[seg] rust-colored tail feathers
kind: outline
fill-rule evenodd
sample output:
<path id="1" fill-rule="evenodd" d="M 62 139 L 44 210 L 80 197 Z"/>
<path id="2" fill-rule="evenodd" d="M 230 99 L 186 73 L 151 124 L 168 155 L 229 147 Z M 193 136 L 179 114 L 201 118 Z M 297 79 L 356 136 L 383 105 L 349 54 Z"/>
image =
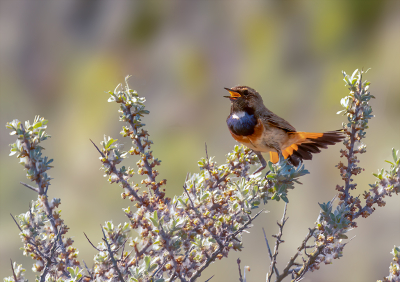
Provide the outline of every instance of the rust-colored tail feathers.
<path id="1" fill-rule="evenodd" d="M 312 160 L 312 154 L 321 152 L 320 148 L 327 148 L 328 145 L 333 145 L 338 142 L 342 141 L 344 137 L 342 130 L 338 130 L 336 131 L 331 131 L 323 133 L 297 132 L 290 132 L 291 137 L 289 146 L 282 149 L 282 154 L 285 159 L 289 158 L 289 160 L 294 166 L 298 166 L 302 160 Z M 274 152 L 270 152 L 270 160 L 275 163 L 279 161 L 279 157 L 278 153 Z"/>

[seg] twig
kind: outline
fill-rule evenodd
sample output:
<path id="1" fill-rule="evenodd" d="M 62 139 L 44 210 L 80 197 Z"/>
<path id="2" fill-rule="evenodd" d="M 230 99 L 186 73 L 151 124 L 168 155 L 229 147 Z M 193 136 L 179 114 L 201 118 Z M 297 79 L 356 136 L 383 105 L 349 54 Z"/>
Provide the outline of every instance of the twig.
<path id="1" fill-rule="evenodd" d="M 325 247 L 324 243 L 323 245 L 317 247 L 316 251 L 309 255 L 308 259 L 304 262 L 302 268 L 301 266 L 300 270 L 295 273 L 295 274 L 297 277 L 290 282 L 296 282 L 301 280 L 304 276 L 308 270 L 309 266 L 314 263 L 318 256 L 322 251 Z"/>
<path id="2" fill-rule="evenodd" d="M 351 127 L 350 140 L 350 144 L 348 150 L 348 154 L 347 158 L 348 162 L 346 171 L 346 175 L 348 175 L 348 179 L 347 177 L 345 181 L 345 186 L 344 190 L 345 196 L 344 203 L 345 201 L 346 203 L 350 196 L 349 190 L 353 187 L 350 183 L 352 181 L 351 176 L 353 175 L 352 171 L 353 167 L 356 167 L 356 161 L 354 161 L 354 157 L 355 153 L 354 148 L 355 144 L 357 141 L 355 137 L 357 131 L 357 124 L 352 123 Z M 357 92 L 361 94 L 362 86 L 362 73 L 361 71 L 358 83 L 358 88 Z M 363 108 L 356 106 L 355 111 L 353 115 L 357 118 L 361 109 Z"/>
<path id="3" fill-rule="evenodd" d="M 128 239 L 126 239 L 122 246 L 123 246 L 121 253 L 120 261 L 121 260 L 123 259 L 123 257 L 125 245 Z"/>
<path id="4" fill-rule="evenodd" d="M 130 108 L 128 108 L 122 103 L 121 107 L 123 108 L 124 113 L 131 117 L 128 122 L 130 126 L 133 130 L 133 136 L 139 135 L 138 134 L 138 129 L 133 120 L 133 116 L 131 112 Z M 149 163 L 147 158 L 146 158 L 142 160 L 145 167 L 148 172 L 147 175 L 151 182 L 156 182 L 154 172 L 150 164 Z M 145 155 L 145 147 L 140 140 L 141 136 L 140 136 L 136 139 L 132 137 L 131 137 L 141 153 Z M 153 191 L 159 193 L 158 189 L 157 187 L 157 191 Z"/>
<path id="5" fill-rule="evenodd" d="M 166 249 L 172 259 L 171 260 L 174 266 L 175 271 L 173 275 L 174 276 L 175 274 L 179 277 L 181 281 L 187 281 L 182 277 L 181 273 L 177 272 L 177 268 L 178 268 L 177 262 L 174 258 L 174 254 L 172 248 L 168 248 L 168 247 L 164 249 Z M 165 242 L 168 242 L 170 239 L 164 230 L 164 229 L 162 225 L 159 225 L 159 233 L 161 237 L 161 238 L 165 240 Z M 165 245 L 169 246 L 169 242 Z M 173 281 L 173 279 L 170 279 L 170 281 Z"/>
<path id="6" fill-rule="evenodd" d="M 264 228 L 262 228 L 264 235 L 265 240 L 267 245 L 269 256 L 272 263 L 273 258 L 271 250 L 269 244 L 268 240 L 266 236 L 266 234 Z M 275 265 L 275 269 L 274 267 L 276 273 L 279 273 Z"/>
<path id="7" fill-rule="evenodd" d="M 301 245 L 297 248 L 297 252 L 291 258 L 283 271 L 284 272 L 280 275 L 277 275 L 276 280 L 274 281 L 278 282 L 282 281 L 285 277 L 289 275 L 293 271 L 290 268 L 294 265 L 298 265 L 295 261 L 299 255 L 299 254 L 307 245 L 308 240 L 312 237 L 316 229 L 315 228 L 313 229 L 309 229 L 309 232 L 303 241 Z"/>
<path id="8" fill-rule="evenodd" d="M 91 279 L 93 280 L 94 279 L 92 274 L 84 260 L 83 261 L 83 262 L 87 271 L 90 276 Z"/>
<path id="9" fill-rule="evenodd" d="M 10 214 L 10 215 L 19 229 L 22 233 L 22 229 L 21 228 L 11 213 Z"/>
<path id="10" fill-rule="evenodd" d="M 143 250 L 140 250 L 137 254 L 138 256 L 142 256 L 145 252 L 147 249 L 148 248 L 152 245 L 152 241 L 150 240 L 149 240 L 146 245 L 141 249 Z"/>
<path id="11" fill-rule="evenodd" d="M 114 260 L 113 251 L 112 252 L 111 247 L 107 240 L 104 230 L 104 229 L 101 225 L 101 229 L 104 237 L 103 236 L 103 241 L 104 241 L 108 249 L 110 259 L 112 262 L 115 270 L 117 271 L 119 280 L 123 282 L 125 282 L 123 278 L 122 274 L 119 269 L 117 263 L 115 259 Z"/>
<path id="12" fill-rule="evenodd" d="M 39 193 L 39 189 L 28 184 L 21 182 L 19 183 L 26 187 L 38 193 Z"/>
<path id="13" fill-rule="evenodd" d="M 276 239 L 274 251 L 274 253 L 272 256 L 273 258 L 271 262 L 269 272 L 267 275 L 267 282 L 271 281 L 273 274 L 275 270 L 276 276 L 279 276 L 279 272 L 278 272 L 276 267 L 279 244 L 284 242 L 281 238 L 283 234 L 283 229 L 284 225 L 288 219 L 289 218 L 285 218 L 286 216 L 287 207 L 287 203 L 285 203 L 284 211 L 282 216 L 281 223 L 277 222 L 277 224 L 279 227 L 279 233 L 273 237 L 277 238 Z"/>
<path id="14" fill-rule="evenodd" d="M 151 278 L 155 277 L 160 270 L 164 267 L 168 260 L 166 258 L 164 261 L 158 268 L 151 276 L 150 278 Z"/>
<path id="15" fill-rule="evenodd" d="M 241 270 L 240 263 L 241 261 L 239 257 L 237 260 L 237 261 L 239 273 L 239 281 L 242 282 L 243 282 L 243 280 Z"/>
<path id="16" fill-rule="evenodd" d="M 50 255 L 51 256 L 47 257 L 46 256 L 47 262 L 42 273 L 40 277 L 40 282 L 44 282 L 46 278 L 47 273 L 52 263 L 52 259 L 57 246 L 57 242 L 61 235 L 62 228 L 58 228 L 58 233 L 55 238 L 52 246 L 50 251 Z"/>
<path id="17" fill-rule="evenodd" d="M 143 199 L 140 197 L 136 191 L 122 175 L 121 177 L 121 173 L 112 162 L 109 162 L 107 158 L 104 162 L 108 162 L 110 165 L 113 173 L 117 176 L 118 176 L 118 181 L 121 182 L 123 188 L 125 188 L 129 190 L 129 194 L 133 196 L 138 203 L 141 204 L 143 203 Z M 104 159 L 106 157 L 97 146 L 91 139 L 89 139 Z"/>
<path id="18" fill-rule="evenodd" d="M 114 250 L 115 253 L 119 251 L 121 248 L 122 246 L 124 250 L 124 247 L 128 239 L 126 239 L 118 248 Z M 123 249 L 122 252 L 123 254 Z"/>
<path id="19" fill-rule="evenodd" d="M 91 139 L 89 139 L 98 151 L 100 153 L 103 158 L 105 158 L 105 155 L 104 154 L 98 147 Z"/>
<path id="20" fill-rule="evenodd" d="M 194 203 L 193 202 L 188 192 L 186 186 L 186 182 L 185 185 L 183 187 L 192 205 L 193 209 L 195 209 Z"/>
<path id="21" fill-rule="evenodd" d="M 14 281 L 17 282 L 18 280 L 15 273 L 12 260 L 10 259 L 12 271 L 13 273 Z"/>
<path id="22" fill-rule="evenodd" d="M 203 219 L 202 215 L 194 205 L 194 204 L 186 188 L 186 183 L 183 187 L 192 205 L 192 209 L 199 215 L 199 218 L 204 227 L 205 226 L 204 217 Z M 215 235 L 211 233 L 212 236 L 214 240 L 218 243 L 220 247 L 224 245 L 223 244 L 219 238 Z M 206 256 L 208 256 L 208 255 L 209 254 L 205 253 Z M 208 260 L 209 257 L 207 257 Z"/>
<path id="23" fill-rule="evenodd" d="M 86 232 L 83 232 L 85 236 L 88 241 L 92 246 L 92 247 L 98 251 L 99 252 L 106 251 L 104 250 L 100 250 L 96 247 L 94 245 L 90 240 L 86 234 L 84 233 Z"/>
<path id="24" fill-rule="evenodd" d="M 204 263 L 202 267 L 197 270 L 193 275 L 189 281 L 193 282 L 199 277 L 200 277 L 202 271 L 208 267 L 222 251 L 224 246 L 220 246 L 217 250 L 213 252 L 209 259 Z M 224 245 L 229 244 L 229 240 L 234 237 L 238 234 L 242 232 L 243 232 L 243 230 L 247 228 L 247 226 L 251 224 L 251 222 L 255 220 L 263 211 L 264 210 L 260 210 L 254 217 L 250 217 L 250 219 L 240 228 L 235 232 L 227 237 Z"/>
<path id="25" fill-rule="evenodd" d="M 207 159 L 208 165 L 209 163 L 209 158 L 207 149 L 207 145 L 205 142 L 205 151 Z"/>

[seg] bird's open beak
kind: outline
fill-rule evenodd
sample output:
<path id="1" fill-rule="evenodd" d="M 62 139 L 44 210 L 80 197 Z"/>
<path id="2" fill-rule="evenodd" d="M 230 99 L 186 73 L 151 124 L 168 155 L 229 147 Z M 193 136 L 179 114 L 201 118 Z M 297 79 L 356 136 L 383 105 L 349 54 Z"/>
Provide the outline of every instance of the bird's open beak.
<path id="1" fill-rule="evenodd" d="M 224 97 L 232 99 L 236 99 L 242 96 L 237 92 L 236 92 L 233 90 L 229 88 L 223 88 L 226 90 L 230 93 L 230 96 L 222 96 Z"/>

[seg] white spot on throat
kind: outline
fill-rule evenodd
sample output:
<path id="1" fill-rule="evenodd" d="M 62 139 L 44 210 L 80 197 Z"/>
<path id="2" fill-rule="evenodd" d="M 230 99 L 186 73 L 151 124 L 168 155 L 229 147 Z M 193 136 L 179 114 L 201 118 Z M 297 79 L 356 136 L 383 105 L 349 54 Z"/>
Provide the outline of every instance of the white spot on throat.
<path id="1" fill-rule="evenodd" d="M 239 111 L 241 112 L 236 112 L 232 114 L 232 118 L 235 119 L 239 119 L 245 116 L 246 113 L 243 111 Z"/>

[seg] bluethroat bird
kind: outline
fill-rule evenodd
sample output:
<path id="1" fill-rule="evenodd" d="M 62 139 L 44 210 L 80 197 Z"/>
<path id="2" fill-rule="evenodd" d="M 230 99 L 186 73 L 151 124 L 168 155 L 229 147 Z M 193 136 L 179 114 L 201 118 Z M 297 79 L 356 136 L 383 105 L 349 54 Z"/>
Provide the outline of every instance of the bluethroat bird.
<path id="1" fill-rule="evenodd" d="M 344 136 L 341 130 L 327 132 L 323 133 L 297 132 L 295 128 L 285 120 L 272 112 L 266 108 L 260 95 L 256 90 L 246 86 L 236 86 L 232 88 L 225 88 L 230 94 L 230 96 L 223 96 L 230 99 L 231 103 L 231 107 L 230 114 L 226 120 L 230 132 L 234 139 L 253 150 L 261 162 L 261 166 L 253 173 L 257 173 L 263 170 L 267 164 L 261 153 L 264 152 L 269 152 L 271 162 L 277 163 L 282 156 L 289 161 L 292 165 L 297 166 L 304 160 L 311 160 L 314 153 L 319 153 L 321 148 L 327 148 L 327 145 L 332 145 L 342 140 Z"/>

